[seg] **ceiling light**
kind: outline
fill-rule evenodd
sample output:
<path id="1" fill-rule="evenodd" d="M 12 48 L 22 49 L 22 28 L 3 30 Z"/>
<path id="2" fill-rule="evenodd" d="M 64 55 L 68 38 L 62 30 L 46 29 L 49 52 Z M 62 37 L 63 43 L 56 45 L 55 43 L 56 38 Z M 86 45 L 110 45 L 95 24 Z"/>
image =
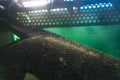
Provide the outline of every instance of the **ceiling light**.
<path id="1" fill-rule="evenodd" d="M 25 7 L 37 7 L 46 5 L 52 2 L 52 0 L 29 0 L 31 1 L 26 1 L 22 2 L 22 5 Z"/>

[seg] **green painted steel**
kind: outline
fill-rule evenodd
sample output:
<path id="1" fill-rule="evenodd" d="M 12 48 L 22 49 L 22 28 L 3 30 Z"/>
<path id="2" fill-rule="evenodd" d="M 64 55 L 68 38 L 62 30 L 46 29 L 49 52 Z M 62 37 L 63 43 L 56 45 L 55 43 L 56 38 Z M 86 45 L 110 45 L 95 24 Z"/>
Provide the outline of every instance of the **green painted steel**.
<path id="1" fill-rule="evenodd" d="M 120 58 L 120 36 L 119 38 L 120 34 L 120 25 L 109 25 L 105 26 L 85 26 L 77 27 L 73 27 L 65 28 L 67 27 L 59 28 L 43 28 L 46 30 L 62 36 L 67 38 L 71 40 L 87 46 L 94 48 L 107 54 L 109 54 L 118 58 Z"/>

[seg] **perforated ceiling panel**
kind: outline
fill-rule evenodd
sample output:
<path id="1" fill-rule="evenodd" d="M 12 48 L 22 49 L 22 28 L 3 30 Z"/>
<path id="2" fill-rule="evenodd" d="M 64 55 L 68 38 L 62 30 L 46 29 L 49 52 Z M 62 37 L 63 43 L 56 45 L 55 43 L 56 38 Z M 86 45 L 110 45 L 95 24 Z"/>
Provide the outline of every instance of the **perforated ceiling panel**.
<path id="1" fill-rule="evenodd" d="M 17 17 L 16 19 L 21 23 L 25 25 L 23 26 L 28 26 L 43 27 L 66 26 L 75 26 L 79 25 L 77 26 L 84 25 L 94 25 L 98 24 L 96 25 L 103 24 L 119 24 L 120 22 L 120 14 L 119 10 L 118 10 L 116 5 L 111 2 L 105 2 L 105 0 L 102 4 L 102 2 L 90 3 L 87 2 L 83 4 L 80 4 L 80 6 L 77 6 L 73 5 L 69 7 L 68 5 L 68 7 L 64 7 L 64 6 L 59 8 L 43 9 L 37 10 L 33 10 L 25 12 L 17 12 L 16 15 L 17 13 Z M 70 2 L 72 4 L 71 2 L 74 0 L 70 1 L 64 0 L 65 4 L 66 2 L 68 3 Z M 71 4 L 66 4 L 69 5 Z M 77 3 L 76 5 L 78 5 Z"/>

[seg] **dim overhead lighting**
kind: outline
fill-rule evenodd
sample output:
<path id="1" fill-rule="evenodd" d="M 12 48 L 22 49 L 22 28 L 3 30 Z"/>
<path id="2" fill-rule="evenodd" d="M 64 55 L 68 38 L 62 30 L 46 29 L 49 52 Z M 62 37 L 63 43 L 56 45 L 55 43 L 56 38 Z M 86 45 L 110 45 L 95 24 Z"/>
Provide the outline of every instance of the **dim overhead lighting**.
<path id="1" fill-rule="evenodd" d="M 63 0 L 66 2 L 73 2 L 75 0 Z"/>
<path id="2" fill-rule="evenodd" d="M 111 3 L 101 3 L 97 4 L 85 5 L 81 6 L 80 9 L 89 9 L 102 8 L 109 8 L 113 7 L 113 4 Z"/>
<path id="3" fill-rule="evenodd" d="M 25 1 L 21 4 L 25 7 L 37 7 L 46 5 L 52 2 L 54 0 L 31 0 L 27 1 Z"/>
<path id="4" fill-rule="evenodd" d="M 16 2 L 18 2 L 18 0 L 13 0 Z"/>
<path id="5" fill-rule="evenodd" d="M 0 5 L 0 9 L 4 10 L 5 9 L 4 6 Z"/>

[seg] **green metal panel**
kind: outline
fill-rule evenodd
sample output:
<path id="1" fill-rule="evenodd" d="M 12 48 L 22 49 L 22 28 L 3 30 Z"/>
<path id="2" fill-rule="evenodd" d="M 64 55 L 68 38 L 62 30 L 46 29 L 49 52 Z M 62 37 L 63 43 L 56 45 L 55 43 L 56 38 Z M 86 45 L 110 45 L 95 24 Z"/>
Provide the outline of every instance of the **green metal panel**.
<path id="1" fill-rule="evenodd" d="M 94 48 L 98 50 L 107 53 L 105 54 L 109 54 L 118 58 L 120 58 L 120 25 L 110 25 L 106 26 L 87 26 L 75 27 L 65 28 L 67 27 L 61 28 L 43 28 L 46 30 L 57 34 L 67 38 L 74 41 L 84 45 L 88 46 L 92 48 Z"/>

